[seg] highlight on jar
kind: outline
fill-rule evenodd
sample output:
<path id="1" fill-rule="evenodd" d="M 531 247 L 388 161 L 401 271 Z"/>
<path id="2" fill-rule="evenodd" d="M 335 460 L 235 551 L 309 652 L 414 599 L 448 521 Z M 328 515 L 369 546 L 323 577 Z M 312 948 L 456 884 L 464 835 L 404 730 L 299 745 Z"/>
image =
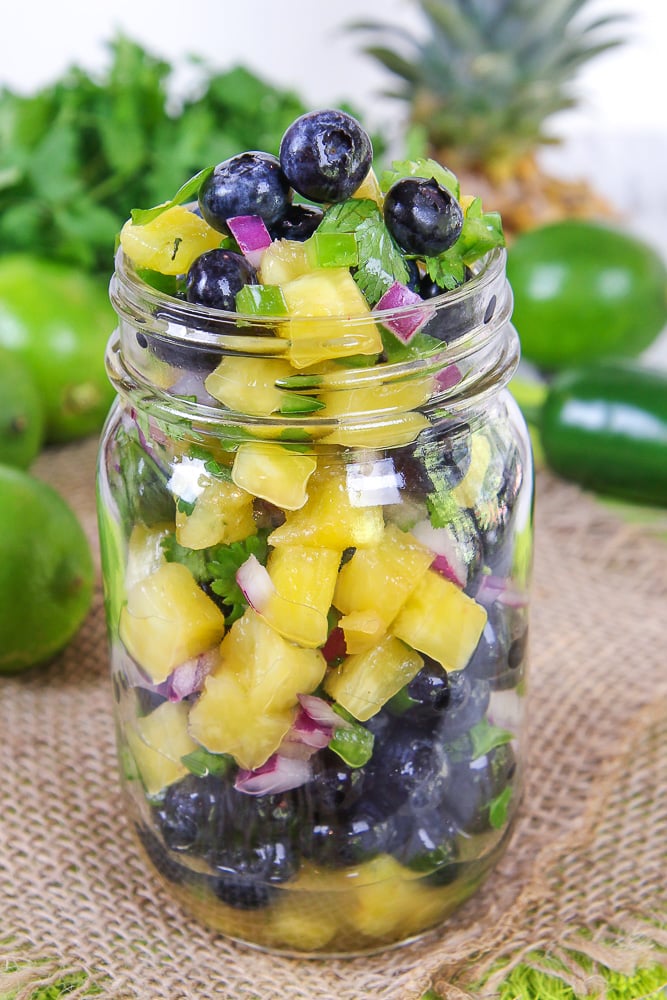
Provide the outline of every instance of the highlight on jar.
<path id="1" fill-rule="evenodd" d="M 302 115 L 285 132 L 279 156 L 244 151 L 188 180 L 170 203 L 134 213 L 122 229 L 110 294 L 119 319 L 106 358 L 117 396 L 100 445 L 98 506 L 121 778 L 128 815 L 143 854 L 170 893 L 200 920 L 239 941 L 284 954 L 347 955 L 395 946 L 436 928 L 479 887 L 507 847 L 521 801 L 532 531 L 533 472 L 526 426 L 506 386 L 519 360 L 500 218 L 461 191 L 455 175 L 430 159 L 400 162 L 376 175 L 370 140 L 358 122 L 339 110 Z"/>

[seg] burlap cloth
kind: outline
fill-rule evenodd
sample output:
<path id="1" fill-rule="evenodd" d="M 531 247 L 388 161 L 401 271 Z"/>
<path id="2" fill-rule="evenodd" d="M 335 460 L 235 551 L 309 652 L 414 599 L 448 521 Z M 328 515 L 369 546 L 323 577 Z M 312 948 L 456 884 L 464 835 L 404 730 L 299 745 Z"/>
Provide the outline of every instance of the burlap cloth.
<path id="1" fill-rule="evenodd" d="M 597 987 L 595 960 L 621 972 L 656 959 L 656 948 L 667 948 L 667 640 L 667 544 L 623 522 L 574 489 L 543 475 L 538 482 L 528 785 L 520 822 L 506 857 L 478 894 L 440 932 L 404 949 L 352 960 L 309 961 L 268 956 L 233 944 L 194 923 L 145 870 L 123 816 L 117 784 L 103 614 L 99 593 L 85 626 L 67 651 L 46 669 L 17 679 L 0 679 L 0 736 L 3 763 L 0 786 L 0 974 L 0 997 L 30 998 L 37 983 L 57 982 L 68 972 L 88 972 L 88 980 L 68 996 L 83 996 L 94 981 L 103 996 L 123 1000 L 198 1000 L 202 998 L 281 1000 L 411 1000 L 433 985 L 447 998 L 494 996 L 497 981 L 536 947 L 567 962 L 573 948 L 593 959 L 588 983 L 576 964 L 568 975 L 578 994 Z M 95 442 L 85 442 L 41 457 L 36 469 L 71 501 L 96 545 L 94 502 Z M 495 974 L 499 957 L 508 965 Z"/>

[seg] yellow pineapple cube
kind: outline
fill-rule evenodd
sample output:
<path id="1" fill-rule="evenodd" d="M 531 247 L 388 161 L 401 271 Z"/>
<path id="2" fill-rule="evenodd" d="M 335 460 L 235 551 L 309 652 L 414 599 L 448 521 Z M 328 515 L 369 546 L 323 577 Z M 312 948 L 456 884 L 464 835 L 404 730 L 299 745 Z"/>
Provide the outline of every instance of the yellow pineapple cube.
<path id="1" fill-rule="evenodd" d="M 275 386 L 277 380 L 286 378 L 294 374 L 294 369 L 287 361 L 280 359 L 226 355 L 218 366 L 205 380 L 205 387 L 208 393 L 231 410 L 248 415 L 268 416 L 279 410 L 288 394 Z"/>
<path id="2" fill-rule="evenodd" d="M 304 242 L 283 239 L 274 241 L 264 252 L 260 267 L 260 283 L 266 285 L 283 285 L 309 272 L 311 268 Z"/>
<path id="3" fill-rule="evenodd" d="M 356 199 L 366 199 L 375 201 L 380 209 L 383 207 L 384 199 L 377 176 L 372 167 L 366 177 L 351 196 Z"/>
<path id="4" fill-rule="evenodd" d="M 325 404 L 325 408 L 317 413 L 319 417 L 347 417 L 357 415 L 361 417 L 377 414 L 406 414 L 427 401 L 430 396 L 433 382 L 430 378 L 391 382 L 350 389 L 340 389 L 319 393 L 319 401 Z"/>
<path id="5" fill-rule="evenodd" d="M 176 514 L 176 540 L 181 545 L 194 550 L 204 549 L 216 544 L 231 544 L 256 533 L 256 526 L 253 515 L 253 496 L 233 483 L 222 480 L 215 480 L 205 487 L 196 500 L 192 511 L 189 515 L 178 510 Z"/>
<path id="6" fill-rule="evenodd" d="M 255 770 L 274 753 L 290 727 L 296 714 L 299 693 L 311 693 L 320 683 L 326 669 L 326 662 L 318 650 L 300 648 L 285 640 L 254 611 L 248 610 L 230 629 L 220 647 L 220 665 L 206 680 L 204 690 L 190 713 L 190 734 L 212 752 L 231 753 L 242 767 Z"/>
<path id="7" fill-rule="evenodd" d="M 166 679 L 176 666 L 210 649 L 222 639 L 225 627 L 223 614 L 213 601 L 200 589 L 190 571 L 181 563 L 165 563 L 152 573 L 132 586 L 127 593 L 127 603 L 120 612 L 119 635 L 128 652 L 149 675 L 154 682 L 159 683 Z"/>
<path id="8" fill-rule="evenodd" d="M 346 651 L 350 654 L 365 652 L 380 642 L 387 630 L 386 624 L 376 611 L 370 609 L 361 611 L 355 611 L 348 615 L 342 616 L 338 623 L 344 634 Z"/>
<path id="9" fill-rule="evenodd" d="M 381 937 L 393 933 L 416 933 L 434 924 L 443 912 L 443 900 L 438 891 L 423 885 L 418 876 L 402 866 L 391 855 L 381 855 L 362 866 L 361 878 L 365 881 L 350 894 L 349 921 L 356 930 L 371 937 Z"/>
<path id="10" fill-rule="evenodd" d="M 220 246 L 222 235 L 211 227 L 200 217 L 183 206 L 175 206 L 166 210 L 146 225 L 135 225 L 130 219 L 125 223 L 120 234 L 120 243 L 124 251 L 136 266 L 157 271 L 164 274 L 175 275 L 185 273 L 196 258 L 206 251 Z"/>
<path id="11" fill-rule="evenodd" d="M 251 494 L 265 499 L 284 510 L 297 510 L 305 504 L 307 496 L 307 484 L 317 465 L 316 458 L 293 451 L 276 444 L 260 442 L 249 442 L 241 445 L 237 451 L 232 470 L 232 479 L 237 486 Z"/>
<path id="12" fill-rule="evenodd" d="M 285 545 L 274 549 L 268 559 L 267 570 L 281 600 L 273 604 L 273 614 L 264 617 L 285 636 L 300 645 L 315 647 L 325 644 L 328 630 L 327 615 L 331 606 L 341 555 L 340 551 L 294 545 Z"/>
<path id="13" fill-rule="evenodd" d="M 390 523 L 385 528 L 375 545 L 357 550 L 349 561 L 341 567 L 334 595 L 334 605 L 346 615 L 359 611 L 374 610 L 388 626 L 435 558 L 434 553 L 421 544 L 414 536 Z"/>
<path id="14" fill-rule="evenodd" d="M 363 653 L 349 655 L 335 670 L 330 671 L 325 680 L 325 688 L 328 694 L 360 722 L 366 721 L 378 712 L 384 704 L 417 674 L 424 664 L 420 655 L 389 634 L 372 648 Z"/>
<path id="15" fill-rule="evenodd" d="M 380 354 L 383 346 L 379 331 L 369 315 L 370 311 L 368 304 L 347 268 L 327 268 L 312 271 L 284 284 L 282 290 L 291 319 L 278 327 L 278 335 L 290 341 L 288 355 L 294 367 L 303 368 L 321 361 L 360 354 L 365 355 Z"/>
<path id="16" fill-rule="evenodd" d="M 162 545 L 163 540 L 173 531 L 173 526 L 169 524 L 159 525 L 148 527 L 141 523 L 137 523 L 133 528 L 129 539 L 125 575 L 125 587 L 126 591 L 132 588 L 138 581 L 143 579 L 158 569 L 166 561 Z"/>
<path id="17" fill-rule="evenodd" d="M 341 552 L 348 547 L 363 547 L 376 544 L 382 536 L 384 525 L 382 507 L 377 505 L 356 506 L 354 494 L 348 488 L 344 466 L 319 470 L 312 478 L 309 484 L 307 502 L 299 509 L 288 513 L 285 522 L 271 533 L 268 540 L 272 546 L 289 545 L 305 545 L 309 547 L 334 549 Z"/>
<path id="18" fill-rule="evenodd" d="M 128 726 L 125 731 L 129 747 L 148 795 L 155 795 L 168 785 L 178 780 L 189 772 L 180 759 L 198 748 L 188 732 L 188 706 L 182 702 L 164 702 L 148 715 L 136 719 L 132 728 Z"/>
<path id="19" fill-rule="evenodd" d="M 342 422 L 335 430 L 321 438 L 321 443 L 328 445 L 337 445 L 348 448 L 380 449 L 403 446 L 415 441 L 419 434 L 429 425 L 429 421 L 424 414 L 417 412 L 410 412 L 382 418 L 374 422 L 346 424 Z"/>
<path id="20" fill-rule="evenodd" d="M 492 459 L 491 445 L 488 438 L 483 433 L 477 433 L 472 436 L 471 443 L 471 456 L 468 468 L 462 479 L 451 491 L 451 496 L 461 508 L 472 508 L 479 502 L 483 492 L 484 481 Z"/>
<path id="21" fill-rule="evenodd" d="M 270 711 L 259 711 L 258 700 L 255 695 L 237 674 L 228 670 L 223 670 L 207 678 L 204 691 L 190 712 L 190 732 L 197 741 L 213 753 L 227 753 L 233 755 L 240 767 L 254 770 L 266 762 L 277 750 L 296 717 L 296 705 Z"/>
<path id="22" fill-rule="evenodd" d="M 479 641 L 487 620 L 487 613 L 484 608 L 438 572 L 430 569 L 419 581 L 416 587 L 401 609 L 391 625 L 391 630 L 394 635 L 439 662 L 448 671 L 463 669 L 470 659 Z"/>

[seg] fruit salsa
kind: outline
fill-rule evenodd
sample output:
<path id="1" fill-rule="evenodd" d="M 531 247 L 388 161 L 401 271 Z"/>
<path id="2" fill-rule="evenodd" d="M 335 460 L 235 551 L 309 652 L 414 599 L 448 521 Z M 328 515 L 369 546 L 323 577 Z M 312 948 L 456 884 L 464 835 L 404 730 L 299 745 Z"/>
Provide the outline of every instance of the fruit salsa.
<path id="1" fill-rule="evenodd" d="M 120 320 L 108 352 L 108 368 L 119 395 L 108 421 L 100 452 L 99 515 L 122 774 L 132 820 L 144 850 L 175 895 L 202 920 L 239 940 L 288 953 L 345 954 L 371 950 L 413 938 L 439 923 L 475 890 L 504 849 L 521 795 L 520 742 L 528 626 L 527 589 L 530 570 L 532 475 L 524 424 L 504 387 L 518 360 L 499 219 L 476 198 L 462 197 L 455 175 L 431 160 L 397 162 L 377 178 L 370 139 L 357 121 L 339 110 L 305 114 L 286 130 L 278 157 L 250 150 L 202 171 L 164 205 L 134 212 L 121 231 L 111 296 Z"/>

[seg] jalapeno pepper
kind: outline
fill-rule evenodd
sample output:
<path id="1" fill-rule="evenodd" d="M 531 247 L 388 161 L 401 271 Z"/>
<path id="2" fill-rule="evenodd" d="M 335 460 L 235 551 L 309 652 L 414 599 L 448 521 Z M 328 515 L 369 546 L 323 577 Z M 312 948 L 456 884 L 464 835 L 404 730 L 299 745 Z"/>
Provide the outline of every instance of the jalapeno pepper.
<path id="1" fill-rule="evenodd" d="M 630 500 L 658 505 L 667 505 L 667 373 L 655 372 L 632 362 L 615 361 L 564 372 L 551 383 L 540 416 L 541 439 L 547 463 L 555 472 L 584 486 Z"/>

